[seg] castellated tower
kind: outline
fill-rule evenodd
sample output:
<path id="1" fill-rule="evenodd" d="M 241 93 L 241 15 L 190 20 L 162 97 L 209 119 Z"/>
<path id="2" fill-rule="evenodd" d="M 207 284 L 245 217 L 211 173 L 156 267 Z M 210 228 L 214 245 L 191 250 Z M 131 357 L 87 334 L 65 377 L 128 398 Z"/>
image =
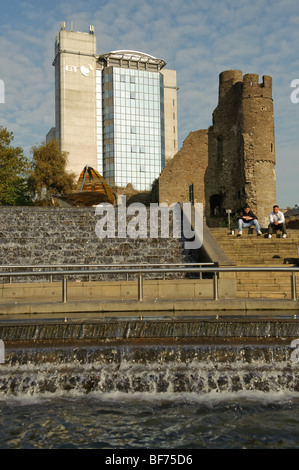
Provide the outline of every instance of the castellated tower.
<path id="1" fill-rule="evenodd" d="M 261 223 L 265 222 L 273 206 L 276 202 L 275 161 L 274 120 L 274 116 L 272 94 L 272 78 L 269 76 L 264 76 L 261 85 L 257 74 L 246 74 L 243 79 L 242 108 L 242 128 L 244 163 L 244 170 L 245 190 L 247 201 L 252 204 L 259 216 Z"/>
<path id="2" fill-rule="evenodd" d="M 268 223 L 268 216 L 276 202 L 274 124 L 272 91 L 272 78 L 265 75 L 260 84 L 258 75 L 252 74 L 243 75 L 240 70 L 228 70 L 219 74 L 219 102 L 213 114 L 213 125 L 208 129 L 189 133 L 182 148 L 165 167 L 159 179 L 159 201 L 169 203 L 186 201 L 189 197 L 188 188 L 192 185 L 194 202 L 203 202 L 205 218 L 209 226 L 219 222 L 214 218 L 225 216 L 228 209 L 237 212 L 247 203 L 257 215 L 260 223 L 265 227 Z"/>
<path id="3" fill-rule="evenodd" d="M 213 125 L 209 132 L 209 151 L 208 164 L 205 176 L 205 185 L 206 217 L 215 215 L 224 216 L 226 208 L 235 212 L 247 202 L 257 215 L 261 224 L 266 225 L 269 213 L 276 201 L 275 161 L 274 122 L 272 92 L 272 79 L 268 76 L 263 77 L 262 83 L 259 83 L 259 76 L 255 74 L 246 74 L 243 78 L 241 70 L 230 70 L 221 73 L 219 77 L 219 103 L 213 114 Z"/>

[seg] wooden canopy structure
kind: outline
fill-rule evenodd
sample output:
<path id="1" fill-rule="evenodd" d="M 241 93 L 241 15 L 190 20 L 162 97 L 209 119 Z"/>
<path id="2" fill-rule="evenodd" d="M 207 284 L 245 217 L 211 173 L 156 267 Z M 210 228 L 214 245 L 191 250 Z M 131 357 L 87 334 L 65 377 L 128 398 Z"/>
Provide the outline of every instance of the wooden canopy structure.
<path id="1" fill-rule="evenodd" d="M 115 197 L 110 187 L 103 177 L 95 170 L 87 165 L 86 165 L 80 175 L 77 186 L 77 192 L 56 196 L 62 201 L 70 205 L 77 206 L 91 206 L 96 205 L 102 202 L 106 202 L 111 204 L 115 204 Z"/>

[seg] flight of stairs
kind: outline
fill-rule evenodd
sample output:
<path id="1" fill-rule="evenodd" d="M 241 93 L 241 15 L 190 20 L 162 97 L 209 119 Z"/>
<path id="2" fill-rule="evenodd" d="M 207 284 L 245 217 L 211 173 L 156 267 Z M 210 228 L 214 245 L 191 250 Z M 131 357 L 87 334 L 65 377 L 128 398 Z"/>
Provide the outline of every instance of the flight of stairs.
<path id="1" fill-rule="evenodd" d="M 299 257 L 298 253 L 299 245 L 299 230 L 287 230 L 287 239 L 283 239 L 281 232 L 274 234 L 272 239 L 268 239 L 267 232 L 258 237 L 254 229 L 244 229 L 241 237 L 236 236 L 238 230 L 235 230 L 235 235 L 231 235 L 227 228 L 210 228 L 213 235 L 232 262 L 236 263 L 236 266 L 257 266 L 290 267 L 298 265 Z M 236 274 L 237 282 L 237 296 L 241 298 L 258 298 L 291 299 L 291 273 L 263 272 L 242 272 Z M 297 293 L 299 290 L 299 274 L 296 273 Z"/>

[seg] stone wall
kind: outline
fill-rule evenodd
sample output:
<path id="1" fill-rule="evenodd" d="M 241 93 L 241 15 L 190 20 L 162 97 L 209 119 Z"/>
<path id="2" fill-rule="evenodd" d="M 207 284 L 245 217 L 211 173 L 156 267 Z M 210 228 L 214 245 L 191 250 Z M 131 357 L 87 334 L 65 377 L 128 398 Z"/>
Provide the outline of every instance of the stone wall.
<path id="1" fill-rule="evenodd" d="M 204 203 L 205 199 L 204 194 L 204 176 L 208 161 L 208 130 L 199 130 L 190 133 L 184 142 L 183 146 L 180 150 L 168 163 L 162 173 L 159 179 L 159 201 L 169 204 L 174 202 L 189 201 L 189 186 L 193 183 L 194 191 L 194 202 Z"/>

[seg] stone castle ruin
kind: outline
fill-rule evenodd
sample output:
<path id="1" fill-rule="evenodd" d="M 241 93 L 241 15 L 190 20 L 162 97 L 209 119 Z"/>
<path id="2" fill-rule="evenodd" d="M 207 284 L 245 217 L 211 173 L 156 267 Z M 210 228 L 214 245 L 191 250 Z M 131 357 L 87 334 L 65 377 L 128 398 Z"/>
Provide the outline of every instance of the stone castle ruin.
<path id="1" fill-rule="evenodd" d="M 248 203 L 264 226 L 268 223 L 268 216 L 276 202 L 274 122 L 272 90 L 272 77 L 264 76 L 261 84 L 257 74 L 247 74 L 243 76 L 241 71 L 229 70 L 221 73 L 219 77 L 219 103 L 213 114 L 213 124 L 209 129 L 190 132 L 181 149 L 166 166 L 159 179 L 159 201 L 169 203 L 190 200 L 190 189 L 194 202 L 203 202 L 205 219 L 208 225 L 213 225 L 214 218 L 226 216 L 226 210 L 230 210 L 234 213 Z"/>

